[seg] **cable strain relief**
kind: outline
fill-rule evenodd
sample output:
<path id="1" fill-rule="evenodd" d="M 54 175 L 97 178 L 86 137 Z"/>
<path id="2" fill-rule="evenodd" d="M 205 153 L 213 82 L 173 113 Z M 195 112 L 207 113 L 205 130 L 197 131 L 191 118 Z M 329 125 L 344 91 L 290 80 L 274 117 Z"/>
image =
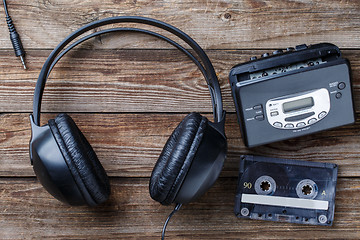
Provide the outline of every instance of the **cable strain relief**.
<path id="1" fill-rule="evenodd" d="M 6 21 L 8 26 L 9 32 L 15 32 L 16 30 L 12 20 L 10 16 L 6 16 Z"/>

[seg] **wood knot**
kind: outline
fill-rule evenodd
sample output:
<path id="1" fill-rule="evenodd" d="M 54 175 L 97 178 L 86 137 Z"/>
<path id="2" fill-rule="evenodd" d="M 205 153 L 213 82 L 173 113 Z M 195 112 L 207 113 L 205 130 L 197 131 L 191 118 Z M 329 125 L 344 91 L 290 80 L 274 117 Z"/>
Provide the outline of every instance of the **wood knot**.
<path id="1" fill-rule="evenodd" d="M 229 13 L 225 13 L 224 16 L 225 19 L 231 19 L 231 14 Z"/>
<path id="2" fill-rule="evenodd" d="M 224 21 L 229 22 L 232 16 L 230 16 L 232 15 L 228 12 L 225 13 L 221 15 L 221 20 Z"/>

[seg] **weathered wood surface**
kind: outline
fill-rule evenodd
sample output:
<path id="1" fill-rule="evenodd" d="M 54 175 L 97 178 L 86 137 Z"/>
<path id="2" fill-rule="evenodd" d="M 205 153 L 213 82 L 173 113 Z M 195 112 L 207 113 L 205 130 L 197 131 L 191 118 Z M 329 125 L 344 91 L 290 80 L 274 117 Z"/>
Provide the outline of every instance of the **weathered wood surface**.
<path id="1" fill-rule="evenodd" d="M 162 206 L 151 199 L 148 193 L 148 178 L 111 178 L 112 192 L 110 200 L 104 205 L 94 209 L 83 207 L 68 207 L 51 198 L 39 184 L 33 179 L 13 179 L 1 178 L 0 183 L 0 225 L 2 229 L 1 239 L 31 238 L 36 239 L 52 238 L 71 239 L 159 239 L 162 225 L 166 217 L 172 209 L 172 206 Z M 335 220 L 332 227 L 325 227 L 285 223 L 281 224 L 270 222 L 241 219 L 237 219 L 233 213 L 233 202 L 236 186 L 236 178 L 220 178 L 211 190 L 196 202 L 185 206 L 170 221 L 167 232 L 167 239 L 223 239 L 227 238 L 232 239 L 360 239 L 360 204 L 354 204 L 360 195 L 360 179 L 339 178 L 337 189 Z"/>
<path id="2" fill-rule="evenodd" d="M 197 67 L 184 55 L 176 50 L 107 50 L 89 51 L 81 50 L 72 52 L 59 63 L 51 75 L 45 90 L 42 110 L 46 112 L 189 112 L 193 111 L 206 112 L 212 112 L 209 94 L 205 81 Z M 36 81 L 42 66 L 50 52 L 42 50 L 30 50 L 28 60 L 29 70 L 23 72 L 19 60 L 13 56 L 13 51 L 0 51 L 0 78 L 2 82 L 0 86 L 0 112 L 32 112 L 32 105 L 33 93 Z M 253 55 L 259 56 L 265 52 L 272 52 L 273 48 L 265 50 L 249 50 L 245 51 L 229 50 L 207 51 L 219 77 L 223 95 L 224 109 L 228 112 L 235 112 L 229 84 L 228 75 L 230 70 L 235 64 L 247 61 Z M 353 73 L 353 87 L 356 110 L 360 112 L 360 50 L 344 51 L 344 56 L 350 59 Z"/>
<path id="3" fill-rule="evenodd" d="M 94 148 L 99 158 L 110 176 L 133 177 L 150 177 L 152 169 L 169 135 L 186 114 L 70 114 Z M 339 176 L 345 177 L 360 177 L 360 157 L 359 138 L 360 132 L 359 123 L 315 134 L 251 149 L 247 149 L 242 142 L 239 128 L 235 114 L 227 114 L 226 131 L 228 139 L 228 156 L 221 177 L 237 177 L 239 156 L 245 153 L 269 156 L 314 161 L 331 162 L 339 165 Z M 0 118 L 0 176 L 35 176 L 29 163 L 28 144 L 30 136 L 29 114 L 2 114 Z M 55 114 L 43 114 L 43 122 L 55 116 Z M 206 114 L 209 119 L 213 115 Z"/>
<path id="4" fill-rule="evenodd" d="M 29 114 L 32 110 L 33 90 L 42 65 L 53 48 L 72 31 L 91 21 L 117 15 L 139 15 L 156 18 L 174 25 L 189 34 L 205 49 L 213 63 L 220 80 L 227 117 L 226 126 L 229 148 L 228 158 L 221 176 L 213 188 L 197 202 L 187 205 L 171 220 L 167 233 L 168 239 L 360 239 L 360 123 L 360 7 L 359 0 L 338 1 L 334 0 L 283 0 L 275 1 L 253 0 L 231 1 L 224 0 L 174 1 L 110 1 L 52 1 L 8 0 L 9 9 L 27 52 L 28 71 L 24 71 L 13 52 L 5 23 L 0 25 L 0 239 L 158 239 L 163 224 L 172 207 L 164 207 L 149 198 L 148 181 L 154 164 L 169 135 L 188 112 L 199 111 L 211 119 L 211 104 L 205 81 L 196 67 L 189 59 L 169 45 L 151 37 L 134 34 L 105 35 L 89 41 L 60 61 L 51 75 L 45 91 L 42 118 L 43 123 L 60 112 L 69 112 L 94 148 L 111 179 L 112 197 L 105 205 L 95 208 L 65 206 L 51 197 L 36 180 L 28 156 L 28 142 L 30 138 Z M 303 43 L 308 43 L 331 42 L 342 48 L 344 56 L 350 60 L 353 73 L 353 88 L 357 123 L 353 125 L 247 150 L 242 142 L 228 82 L 228 72 L 233 65 L 246 61 L 252 56 Z M 246 153 L 277 157 L 336 163 L 339 168 L 334 227 L 309 226 L 237 219 L 233 213 L 239 155 Z M 0 10 L 0 18 L 4 19 L 4 13 Z"/>
<path id="5" fill-rule="evenodd" d="M 360 5 L 358 0 L 348 0 L 344 1 L 332 0 L 317 0 L 313 1 L 303 0 L 280 0 L 276 1 L 254 0 L 231 1 L 225 0 L 175 1 L 154 1 L 150 0 L 138 1 L 131 1 L 105 0 L 100 2 L 96 0 L 77 1 L 45 1 L 19 0 L 17 1 L 9 1 L 9 9 L 24 41 L 25 48 L 53 48 L 68 34 L 86 23 L 107 17 L 122 15 L 139 15 L 156 18 L 174 25 L 189 34 L 205 48 L 217 49 L 285 47 L 300 43 L 319 42 L 324 41 L 336 43 L 341 47 L 353 48 L 360 47 L 360 19 L 359 15 Z M 137 38 L 127 37 L 118 41 L 112 41 L 114 45 L 124 47 L 139 47 L 152 48 L 159 45 L 152 40 L 148 42 L 148 38 Z M 11 49 L 11 43 L 7 40 L 8 35 L 6 25 L 2 23 L 0 30 L 0 46 Z M 1 11 L 0 19 L 3 19 L 3 11 Z"/>

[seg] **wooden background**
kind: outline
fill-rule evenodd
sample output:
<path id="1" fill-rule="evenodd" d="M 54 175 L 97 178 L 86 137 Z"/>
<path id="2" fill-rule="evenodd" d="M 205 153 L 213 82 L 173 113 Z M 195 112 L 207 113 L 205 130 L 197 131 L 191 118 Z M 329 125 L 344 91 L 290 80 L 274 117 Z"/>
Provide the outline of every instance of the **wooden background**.
<path id="1" fill-rule="evenodd" d="M 219 77 L 227 116 L 226 126 L 229 148 L 228 157 L 220 177 L 213 188 L 196 202 L 185 206 L 170 222 L 167 233 L 168 239 L 360 239 L 360 121 L 360 0 L 242 0 L 238 1 L 222 0 L 153 1 L 149 0 L 102 0 L 70 1 L 8 0 L 9 10 L 26 49 L 28 70 L 24 71 L 19 60 L 14 55 L 4 20 L 0 25 L 0 239 L 42 239 L 46 238 L 81 239 L 114 239 L 118 238 L 159 239 L 163 223 L 173 206 L 162 206 L 150 198 L 148 191 L 149 176 L 167 137 L 186 114 L 196 110 L 211 118 L 211 103 L 205 82 L 196 67 L 189 59 L 169 45 L 151 37 L 134 34 L 103 36 L 89 41 L 66 56 L 57 66 L 51 76 L 44 94 L 42 123 L 64 110 L 70 114 L 93 146 L 111 179 L 112 193 L 110 200 L 102 206 L 95 208 L 66 206 L 54 199 L 44 190 L 36 179 L 29 161 L 28 150 L 30 131 L 28 116 L 32 108 L 32 97 L 37 77 L 46 58 L 57 44 L 72 31 L 91 21 L 117 15 L 141 15 L 165 21 L 185 31 L 205 49 L 213 63 Z M 228 73 L 233 65 L 246 61 L 252 56 L 304 43 L 330 42 L 338 45 L 351 63 L 353 74 L 353 85 L 357 119 L 357 124 L 252 149 L 245 148 L 241 139 L 228 82 Z M 238 219 L 234 216 L 233 211 L 239 156 L 247 153 L 278 157 L 335 163 L 339 166 L 334 227 L 323 227 Z M 0 18 L 4 19 L 4 13 L 1 9 Z"/>

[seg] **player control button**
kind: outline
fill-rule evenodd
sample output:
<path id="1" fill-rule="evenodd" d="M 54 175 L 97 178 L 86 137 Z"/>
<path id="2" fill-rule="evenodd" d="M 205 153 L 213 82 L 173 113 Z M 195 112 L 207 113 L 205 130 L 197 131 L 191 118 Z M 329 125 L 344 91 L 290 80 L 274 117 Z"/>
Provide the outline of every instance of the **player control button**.
<path id="1" fill-rule="evenodd" d="M 257 60 L 257 58 L 258 57 L 254 56 L 250 58 L 250 61 Z"/>
<path id="2" fill-rule="evenodd" d="M 303 114 L 302 114 L 290 117 L 285 118 L 285 121 L 290 122 L 299 121 L 307 118 L 315 114 L 315 112 L 311 112 Z"/>
<path id="3" fill-rule="evenodd" d="M 256 120 L 260 121 L 264 120 L 264 115 L 262 114 L 258 115 L 256 115 L 255 118 Z"/>
<path id="4" fill-rule="evenodd" d="M 327 113 L 324 111 L 322 112 L 318 115 L 318 118 L 321 119 L 325 117 Z"/>
<path id="5" fill-rule="evenodd" d="M 300 44 L 302 45 L 298 45 L 294 48 L 298 51 L 299 50 L 302 50 L 307 49 L 307 45 L 305 44 Z"/>
<path id="6" fill-rule="evenodd" d="M 342 93 L 338 92 L 335 94 L 335 96 L 338 100 L 339 99 L 342 97 Z"/>
<path id="7" fill-rule="evenodd" d="M 294 125 L 290 123 L 288 124 L 287 124 L 283 127 L 288 128 L 294 128 Z"/>
<path id="8" fill-rule="evenodd" d="M 255 105 L 253 108 L 253 110 L 262 110 L 262 106 L 260 103 L 259 105 Z"/>
<path id="9" fill-rule="evenodd" d="M 275 127 L 281 128 L 283 126 L 282 123 L 278 122 L 276 122 L 272 125 Z"/>
<path id="10" fill-rule="evenodd" d="M 312 124 L 316 122 L 318 120 L 315 118 L 310 118 L 312 119 L 308 120 L 308 124 Z"/>
<path id="11" fill-rule="evenodd" d="M 303 122 L 301 122 L 297 124 L 296 127 L 303 127 L 307 125 Z"/>
<path id="12" fill-rule="evenodd" d="M 275 51 L 274 50 L 273 55 L 277 55 L 278 54 L 283 53 L 283 50 L 279 49 Z"/>
<path id="13" fill-rule="evenodd" d="M 270 114 L 272 117 L 275 116 L 279 115 L 279 112 L 277 111 L 273 111 L 275 112 L 271 112 Z"/>
<path id="14" fill-rule="evenodd" d="M 338 89 L 343 90 L 346 86 L 347 85 L 343 82 L 340 82 L 338 85 Z"/>

